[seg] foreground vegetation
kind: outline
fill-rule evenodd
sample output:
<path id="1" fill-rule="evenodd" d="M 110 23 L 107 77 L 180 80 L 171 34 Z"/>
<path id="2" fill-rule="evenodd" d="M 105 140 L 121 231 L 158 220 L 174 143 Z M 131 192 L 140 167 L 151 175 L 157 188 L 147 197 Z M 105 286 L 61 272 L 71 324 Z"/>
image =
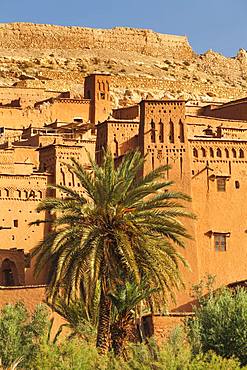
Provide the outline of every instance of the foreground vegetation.
<path id="1" fill-rule="evenodd" d="M 247 369 L 247 305 L 247 293 L 243 288 L 236 291 L 223 289 L 202 299 L 199 305 L 195 310 L 195 316 L 181 326 L 174 329 L 166 343 L 158 346 L 153 338 L 145 338 L 144 343 L 128 342 L 125 348 L 124 356 L 115 355 L 113 350 L 104 355 L 100 354 L 95 347 L 95 341 L 96 331 L 90 324 L 85 322 L 80 306 L 75 306 L 66 312 L 70 329 L 66 336 L 61 329 L 51 336 L 52 323 L 49 319 L 48 309 L 47 305 L 38 305 L 33 315 L 29 314 L 22 303 L 5 306 L 0 313 L 0 357 L 3 368 L 9 370 L 14 363 L 19 369 L 42 370 L 80 370 L 92 370 L 97 369 L 108 370 L 161 370 L 220 369 L 224 370 Z M 61 313 L 66 311 L 60 307 Z"/>

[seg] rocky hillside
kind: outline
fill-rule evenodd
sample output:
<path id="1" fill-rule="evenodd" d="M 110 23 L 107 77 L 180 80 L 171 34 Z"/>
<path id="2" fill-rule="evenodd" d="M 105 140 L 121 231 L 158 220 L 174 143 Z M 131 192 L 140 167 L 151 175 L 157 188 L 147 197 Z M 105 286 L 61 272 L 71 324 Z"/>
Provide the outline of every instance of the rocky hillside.
<path id="1" fill-rule="evenodd" d="M 110 73 L 113 77 L 112 87 L 114 100 L 116 105 L 123 105 L 138 101 L 147 95 L 156 98 L 166 97 L 206 101 L 215 101 L 242 97 L 247 95 L 247 54 L 245 50 L 241 49 L 236 57 L 227 58 L 210 50 L 201 56 L 194 53 L 186 37 L 159 34 L 149 30 L 126 28 L 117 28 L 105 30 L 75 27 L 68 27 L 19 23 L 0 24 L 0 85 L 9 86 L 16 82 L 21 86 L 40 87 L 44 86 L 48 89 L 64 90 L 71 89 L 76 96 L 82 96 L 82 84 L 85 74 L 96 71 Z"/>

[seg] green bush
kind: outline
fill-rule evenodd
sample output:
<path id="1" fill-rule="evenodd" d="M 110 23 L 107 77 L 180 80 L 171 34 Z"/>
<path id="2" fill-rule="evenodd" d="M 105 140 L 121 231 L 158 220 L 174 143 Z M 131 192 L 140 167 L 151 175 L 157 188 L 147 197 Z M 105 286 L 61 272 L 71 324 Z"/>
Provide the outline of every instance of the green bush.
<path id="1" fill-rule="evenodd" d="M 32 316 L 31 317 L 24 305 L 21 302 L 14 305 L 9 304 L 3 307 L 0 313 L 0 357 L 1 363 L 4 368 L 8 367 L 17 360 L 21 358 L 21 364 L 25 363 L 27 365 L 36 358 L 41 342 L 48 331 L 49 326 L 48 311 L 44 305 L 38 305 Z"/>
<path id="2" fill-rule="evenodd" d="M 205 353 L 211 350 L 223 357 L 228 358 L 235 357 L 239 359 L 242 365 L 247 365 L 247 292 L 243 289 L 239 289 L 236 291 L 232 291 L 228 289 L 224 289 L 214 294 L 210 294 L 206 300 L 202 301 L 200 306 L 195 311 L 195 318 L 188 320 L 188 335 L 194 353 L 198 353 L 201 351 Z"/>

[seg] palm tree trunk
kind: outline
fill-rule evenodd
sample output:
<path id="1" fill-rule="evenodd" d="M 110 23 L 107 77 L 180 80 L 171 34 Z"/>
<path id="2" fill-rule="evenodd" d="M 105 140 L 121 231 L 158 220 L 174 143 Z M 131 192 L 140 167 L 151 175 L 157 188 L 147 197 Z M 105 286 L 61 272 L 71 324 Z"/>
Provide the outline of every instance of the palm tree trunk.
<path id="1" fill-rule="evenodd" d="M 104 288 L 104 284 L 102 284 L 101 287 L 100 299 L 99 308 L 99 319 L 97 331 L 97 339 L 96 346 L 101 354 L 106 354 L 108 351 L 110 344 L 110 323 L 111 309 L 112 303 L 110 299 L 105 292 Z"/>

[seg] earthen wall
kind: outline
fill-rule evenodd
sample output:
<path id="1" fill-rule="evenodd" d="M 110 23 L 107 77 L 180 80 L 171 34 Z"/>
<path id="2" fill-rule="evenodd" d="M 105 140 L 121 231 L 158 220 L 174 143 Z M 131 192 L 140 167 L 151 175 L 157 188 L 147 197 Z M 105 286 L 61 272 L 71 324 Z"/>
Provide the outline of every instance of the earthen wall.
<path id="1" fill-rule="evenodd" d="M 0 26 L 0 48 L 5 49 L 36 49 L 40 50 L 53 49 L 111 49 L 137 52 L 148 55 L 181 58 L 192 58 L 192 50 L 185 36 L 168 35 L 156 33 L 151 30 L 117 27 L 109 30 L 84 28 L 78 27 L 68 27 L 45 25 L 22 23 L 5 24 L 3 22 Z"/>

